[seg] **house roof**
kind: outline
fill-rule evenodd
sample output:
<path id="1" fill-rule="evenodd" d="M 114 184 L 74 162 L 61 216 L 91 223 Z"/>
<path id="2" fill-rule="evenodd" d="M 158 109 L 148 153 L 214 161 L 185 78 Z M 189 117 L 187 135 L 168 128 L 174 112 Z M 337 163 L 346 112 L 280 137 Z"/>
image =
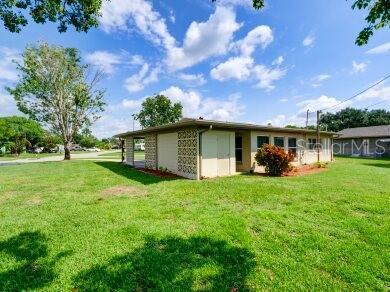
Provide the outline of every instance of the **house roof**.
<path id="1" fill-rule="evenodd" d="M 269 131 L 276 132 L 299 133 L 306 133 L 315 134 L 317 131 L 313 130 L 294 128 L 286 128 L 276 127 L 246 123 L 242 123 L 228 122 L 212 120 L 199 119 L 183 118 L 179 122 L 144 129 L 135 131 L 131 131 L 115 135 L 115 137 L 135 136 L 139 135 L 140 136 L 149 133 L 178 128 L 195 126 L 202 128 L 227 129 L 242 130 L 250 130 Z M 322 134 L 327 134 L 331 135 L 336 133 L 331 132 L 321 131 Z"/>
<path id="2" fill-rule="evenodd" d="M 382 126 L 361 127 L 354 128 L 350 128 L 342 130 L 337 133 L 339 135 L 338 138 L 355 138 L 376 137 L 390 137 L 390 125 L 380 125 Z"/>

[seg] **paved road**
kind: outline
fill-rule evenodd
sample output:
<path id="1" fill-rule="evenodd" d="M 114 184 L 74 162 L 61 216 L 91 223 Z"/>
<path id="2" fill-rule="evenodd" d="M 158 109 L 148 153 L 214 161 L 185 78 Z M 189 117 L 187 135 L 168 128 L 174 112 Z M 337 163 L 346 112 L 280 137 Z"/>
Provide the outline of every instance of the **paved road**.
<path id="1" fill-rule="evenodd" d="M 30 158 L 11 160 L 5 161 L 7 160 L 1 160 L 0 162 L 0 166 L 7 165 L 12 165 L 28 163 L 43 162 L 47 162 L 60 161 L 64 159 L 64 155 L 60 155 L 56 156 L 51 156 L 39 158 Z M 104 156 L 98 156 L 104 153 L 104 154 L 109 153 L 116 153 L 119 151 L 105 151 L 103 152 L 92 152 L 78 153 L 72 154 L 71 152 L 71 159 L 86 159 L 108 161 L 116 161 L 120 161 L 119 157 L 118 159 L 108 158 Z"/>

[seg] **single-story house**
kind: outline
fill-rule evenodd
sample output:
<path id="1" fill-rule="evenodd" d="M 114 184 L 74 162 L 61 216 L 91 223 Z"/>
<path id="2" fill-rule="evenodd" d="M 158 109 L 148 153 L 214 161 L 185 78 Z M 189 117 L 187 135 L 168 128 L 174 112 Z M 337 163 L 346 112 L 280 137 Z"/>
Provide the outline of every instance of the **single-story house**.
<path id="1" fill-rule="evenodd" d="M 332 147 L 332 140 L 334 133 L 320 131 L 321 140 L 317 144 L 316 131 L 305 129 L 271 127 L 245 123 L 237 123 L 209 120 L 184 118 L 178 122 L 170 124 L 124 133 L 116 135 L 125 141 L 125 164 L 134 165 L 134 139 L 144 139 L 145 145 L 145 168 L 158 169 L 162 168 L 181 176 L 192 179 L 197 179 L 231 175 L 242 172 L 264 171 L 256 164 L 255 155 L 258 149 L 264 144 L 273 144 L 294 152 L 295 156 L 294 165 L 310 164 L 317 161 L 317 154 L 316 145 L 320 145 L 320 161 L 327 162 L 333 160 Z"/>
<path id="2" fill-rule="evenodd" d="M 361 127 L 345 129 L 337 133 L 337 135 L 334 140 L 333 150 L 336 155 L 359 156 L 369 156 L 373 157 L 390 156 L 390 125 L 380 125 L 382 126 Z"/>

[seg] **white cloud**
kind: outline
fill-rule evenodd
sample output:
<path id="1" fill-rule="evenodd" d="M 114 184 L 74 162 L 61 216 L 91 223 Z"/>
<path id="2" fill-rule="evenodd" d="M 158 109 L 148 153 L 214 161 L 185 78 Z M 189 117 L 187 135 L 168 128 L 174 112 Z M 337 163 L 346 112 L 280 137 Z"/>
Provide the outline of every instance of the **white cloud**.
<path id="1" fill-rule="evenodd" d="M 20 115 L 22 114 L 18 109 L 15 102 L 14 98 L 7 93 L 0 92 L 0 116 Z"/>
<path id="2" fill-rule="evenodd" d="M 103 1 L 101 10 L 100 27 L 107 33 L 118 31 L 130 31 L 134 25 L 139 33 L 141 33 L 146 38 L 155 44 L 167 48 L 171 48 L 175 46 L 175 40 L 168 31 L 165 21 L 158 12 L 154 11 L 151 3 L 144 0 L 113 0 L 109 1 Z"/>
<path id="3" fill-rule="evenodd" d="M 252 0 L 218 0 L 220 5 L 223 6 L 229 6 L 227 5 L 234 6 L 242 6 L 250 8 L 252 7 Z"/>
<path id="4" fill-rule="evenodd" d="M 132 56 L 131 56 L 130 60 L 130 64 L 133 65 L 142 65 L 146 62 L 145 61 L 141 55 L 134 55 Z"/>
<path id="5" fill-rule="evenodd" d="M 211 70 L 210 72 L 211 78 L 221 81 L 230 80 L 228 79 L 246 80 L 251 74 L 251 72 L 254 62 L 252 58 L 243 56 L 238 57 L 233 57 L 229 58 L 226 62 L 220 64 L 216 67 Z"/>
<path id="6" fill-rule="evenodd" d="M 378 100 L 390 100 L 390 86 L 388 86 L 384 84 L 381 84 L 372 88 L 360 95 L 355 99 L 360 100 L 371 100 L 373 99 Z"/>
<path id="7" fill-rule="evenodd" d="M 307 110 L 310 110 L 308 124 L 316 124 L 316 116 L 315 112 L 318 110 L 327 109 L 326 111 L 333 112 L 338 111 L 347 107 L 351 105 L 353 101 L 347 101 L 341 104 L 339 100 L 334 97 L 331 97 L 324 95 L 319 96 L 319 97 L 302 101 L 296 104 L 297 108 L 298 108 L 296 114 L 291 114 L 287 115 L 283 114 L 280 114 L 271 119 L 267 120 L 265 123 L 270 123 L 275 126 L 284 126 L 289 124 L 291 125 L 304 126 L 306 123 Z"/>
<path id="8" fill-rule="evenodd" d="M 331 75 L 327 74 L 322 74 L 315 77 L 315 79 L 316 81 L 321 82 L 330 78 L 331 78 Z"/>
<path id="9" fill-rule="evenodd" d="M 91 128 L 93 135 L 100 139 L 103 138 L 107 138 L 117 134 L 126 132 L 132 130 L 133 121 L 130 114 L 123 115 L 104 113 L 99 120 L 94 123 Z M 137 127 L 138 129 L 138 124 Z"/>
<path id="10" fill-rule="evenodd" d="M 266 66 L 262 65 L 256 65 L 253 69 L 253 73 L 255 77 L 255 78 L 258 82 L 257 87 L 268 90 L 271 90 L 275 88 L 273 84 L 273 82 L 280 79 L 285 75 L 287 71 L 284 69 L 277 68 L 271 69 L 273 68 L 267 68 Z"/>
<path id="11" fill-rule="evenodd" d="M 139 110 L 141 107 L 142 103 L 144 99 L 123 99 L 121 103 L 121 106 L 124 108 L 132 110 Z"/>
<path id="12" fill-rule="evenodd" d="M 355 61 L 353 61 L 352 64 L 352 69 L 351 73 L 354 74 L 361 73 L 365 72 L 367 67 L 367 63 L 363 62 L 359 63 Z"/>
<path id="13" fill-rule="evenodd" d="M 282 98 L 281 100 L 280 98 L 280 102 L 286 102 L 290 99 L 286 98 Z"/>
<path id="14" fill-rule="evenodd" d="M 87 54 L 85 58 L 87 62 L 101 69 L 104 73 L 109 74 L 113 74 L 115 69 L 115 66 L 120 64 L 122 63 L 122 59 L 121 55 L 115 54 L 105 51 L 95 51 L 95 52 L 88 54 Z"/>
<path id="15" fill-rule="evenodd" d="M 180 102 L 183 106 L 184 116 L 191 116 L 200 108 L 201 104 L 201 98 L 200 94 L 194 91 L 184 91 L 180 88 L 176 86 L 172 86 L 164 90 L 160 93 L 166 96 L 170 99 L 175 102 Z"/>
<path id="16" fill-rule="evenodd" d="M 0 80 L 7 82 L 14 82 L 18 80 L 18 73 L 16 69 L 16 65 L 13 61 L 21 61 L 21 58 L 18 51 L 7 47 L 4 47 L 0 46 Z"/>
<path id="17" fill-rule="evenodd" d="M 185 35 L 182 47 L 171 47 L 167 49 L 167 57 L 166 64 L 173 70 L 177 70 L 189 67 L 206 59 L 212 56 L 222 55 L 227 53 L 228 49 L 233 37 L 233 33 L 240 28 L 240 24 L 236 22 L 236 16 L 233 10 L 225 7 L 217 6 L 215 13 L 211 15 L 207 21 L 203 22 L 192 22 Z"/>
<path id="18" fill-rule="evenodd" d="M 286 73 L 286 69 L 274 68 L 269 68 L 263 65 L 254 65 L 254 60 L 249 57 L 241 56 L 239 57 L 234 57 L 230 58 L 225 62 L 220 64 L 216 67 L 211 70 L 210 74 L 212 78 L 221 81 L 225 81 L 230 79 L 243 80 L 247 80 L 250 78 L 254 79 L 257 83 L 257 87 L 268 90 L 271 90 L 275 88 L 273 82 L 283 77 Z"/>
<path id="19" fill-rule="evenodd" d="M 315 37 L 311 35 L 309 35 L 305 37 L 302 43 L 304 45 L 302 46 L 309 47 L 313 46 L 315 41 Z"/>
<path id="20" fill-rule="evenodd" d="M 237 47 L 241 55 L 234 57 L 230 57 L 229 59 L 213 68 L 210 72 L 210 76 L 214 79 L 221 81 L 225 81 L 230 79 L 243 80 L 254 79 L 257 83 L 257 87 L 268 90 L 272 90 L 275 86 L 273 84 L 274 81 L 278 80 L 285 75 L 286 71 L 285 69 L 277 68 L 269 68 L 264 65 L 256 65 L 253 58 L 251 56 L 255 50 L 256 46 L 261 45 L 263 49 L 272 42 L 273 38 L 272 31 L 270 27 L 263 25 L 261 25 L 250 31 L 246 37 L 234 43 L 232 46 L 237 49 Z M 279 66 L 284 60 L 283 56 L 279 56 L 272 64 Z"/>
<path id="21" fill-rule="evenodd" d="M 177 46 L 175 38 L 169 32 L 164 18 L 157 12 L 153 9 L 152 5 L 149 1 L 141 0 L 113 0 L 109 1 L 104 1 L 101 10 L 100 27 L 107 33 L 118 31 L 131 32 L 134 28 L 147 39 L 155 44 L 164 48 L 167 55 L 165 61 L 169 68 L 173 71 L 189 67 L 202 61 L 210 57 L 225 54 L 229 50 L 233 37 L 233 33 L 240 28 L 240 24 L 236 22 L 236 16 L 234 10 L 230 7 L 223 7 L 218 4 L 215 11 L 206 22 L 192 22 L 186 33 L 182 46 Z M 173 13 L 170 13 L 171 21 L 175 21 Z"/>
<path id="22" fill-rule="evenodd" d="M 388 42 L 373 48 L 365 52 L 368 54 L 381 54 L 390 53 L 390 42 Z"/>
<path id="23" fill-rule="evenodd" d="M 265 120 L 265 124 L 270 124 L 275 127 L 282 127 L 286 125 L 286 116 L 282 114 L 280 114 L 275 117 L 266 121 Z"/>
<path id="24" fill-rule="evenodd" d="M 339 99 L 338 101 L 335 97 L 329 97 L 325 95 L 321 95 L 320 97 L 313 99 L 308 99 L 297 103 L 298 108 L 299 106 L 298 116 L 301 117 L 306 117 L 306 111 L 309 110 L 313 112 L 318 110 L 332 108 L 328 110 L 332 112 L 337 111 L 346 107 L 352 104 L 352 101 L 347 101 L 341 104 L 340 103 Z"/>
<path id="25" fill-rule="evenodd" d="M 279 57 L 275 59 L 272 63 L 272 65 L 276 65 L 279 66 L 284 62 L 284 58 L 283 56 L 279 56 Z"/>
<path id="26" fill-rule="evenodd" d="M 151 83 L 159 81 L 158 80 L 158 76 L 161 70 L 158 66 L 152 69 L 151 70 L 149 64 L 145 63 L 144 63 L 141 68 L 139 72 L 129 77 L 125 80 L 125 88 L 130 92 L 137 92 L 142 90 L 146 87 L 145 86 Z"/>
<path id="27" fill-rule="evenodd" d="M 173 10 L 169 10 L 169 18 L 172 23 L 175 23 L 176 22 L 176 18 Z"/>
<path id="28" fill-rule="evenodd" d="M 190 117 L 197 118 L 201 116 L 206 119 L 227 120 L 234 120 L 243 114 L 245 107 L 242 103 L 239 102 L 240 96 L 236 94 L 229 96 L 227 100 L 221 100 L 213 98 L 205 98 L 198 92 L 192 90 L 186 91 L 176 86 L 172 86 L 161 92 L 161 93 L 168 97 L 175 102 L 181 102 L 183 106 L 183 115 L 186 117 Z"/>
<path id="29" fill-rule="evenodd" d="M 193 86 L 200 86 L 205 84 L 206 82 L 205 77 L 204 79 L 203 74 L 190 74 L 180 73 L 178 76 L 178 78 L 185 82 L 187 85 L 188 86 L 192 87 Z"/>
<path id="30" fill-rule="evenodd" d="M 256 47 L 260 45 L 263 49 L 267 47 L 273 40 L 273 35 L 272 31 L 270 27 L 266 25 L 260 25 L 255 28 L 249 32 L 248 33 L 245 38 L 242 39 L 235 43 L 235 47 L 236 45 L 240 50 L 242 55 L 247 56 L 251 56 L 253 53 Z"/>
<path id="31" fill-rule="evenodd" d="M 312 78 L 312 87 L 318 87 L 322 85 L 322 82 L 326 80 L 331 78 L 331 75 L 327 74 L 321 74 L 319 75 L 318 75 Z"/>

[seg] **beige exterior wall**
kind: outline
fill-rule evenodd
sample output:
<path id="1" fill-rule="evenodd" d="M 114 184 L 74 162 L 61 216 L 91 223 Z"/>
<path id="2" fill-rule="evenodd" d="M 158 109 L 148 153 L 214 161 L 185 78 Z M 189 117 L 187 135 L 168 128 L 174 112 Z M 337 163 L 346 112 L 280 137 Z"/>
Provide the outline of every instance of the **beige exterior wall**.
<path id="1" fill-rule="evenodd" d="M 201 156 L 202 154 L 201 169 L 201 177 L 209 178 L 214 177 L 231 175 L 236 173 L 235 148 L 235 131 L 226 131 L 210 130 L 202 133 L 202 143 L 201 147 L 202 149 Z"/>
<path id="2" fill-rule="evenodd" d="M 165 168 L 174 173 L 177 174 L 178 170 L 178 132 L 172 133 L 157 134 L 157 152 L 158 168 Z"/>
<path id="3" fill-rule="evenodd" d="M 288 137 L 296 138 L 298 143 L 296 159 L 292 165 L 310 164 L 317 162 L 317 151 L 304 148 L 309 138 L 316 139 L 315 135 L 273 132 L 255 131 L 240 131 L 212 130 L 202 131 L 201 148 L 201 152 L 199 152 L 199 130 L 195 128 L 184 128 L 174 131 L 157 133 L 145 134 L 145 167 L 155 169 L 159 167 L 166 168 L 173 173 L 191 179 L 198 179 L 202 177 L 210 178 L 212 177 L 232 175 L 238 172 L 247 172 L 251 171 L 262 172 L 264 171 L 263 167 L 256 166 L 255 156 L 257 152 L 257 136 L 268 136 L 270 144 L 274 144 L 274 137 L 283 137 L 284 141 L 285 150 L 288 151 Z M 331 141 L 331 135 L 326 136 L 322 135 L 321 138 L 323 149 L 320 153 L 320 160 L 326 162 L 332 160 Z M 125 164 L 134 165 L 133 156 L 134 147 L 133 138 L 130 136 L 125 138 L 126 156 Z M 242 163 L 236 163 L 235 150 L 235 136 L 242 136 Z"/>
<path id="4" fill-rule="evenodd" d="M 284 147 L 285 151 L 288 151 L 288 139 L 289 137 L 297 139 L 297 143 L 303 147 L 297 147 L 297 155 L 295 160 L 292 164 L 295 166 L 306 164 L 311 164 L 317 162 L 317 151 L 315 150 L 306 149 L 306 143 L 310 137 L 314 139 L 317 137 L 314 135 L 299 134 L 278 132 L 273 132 L 251 131 L 250 135 L 251 137 L 251 166 L 248 170 L 247 165 L 242 171 L 247 171 L 264 172 L 264 168 L 257 165 L 255 158 L 257 151 L 257 136 L 268 136 L 271 145 L 275 144 L 274 143 L 274 137 L 284 137 Z M 332 160 L 331 147 L 331 141 L 330 136 L 324 137 L 322 134 L 321 139 L 323 149 L 320 152 L 320 161 L 324 162 L 328 162 Z"/>

